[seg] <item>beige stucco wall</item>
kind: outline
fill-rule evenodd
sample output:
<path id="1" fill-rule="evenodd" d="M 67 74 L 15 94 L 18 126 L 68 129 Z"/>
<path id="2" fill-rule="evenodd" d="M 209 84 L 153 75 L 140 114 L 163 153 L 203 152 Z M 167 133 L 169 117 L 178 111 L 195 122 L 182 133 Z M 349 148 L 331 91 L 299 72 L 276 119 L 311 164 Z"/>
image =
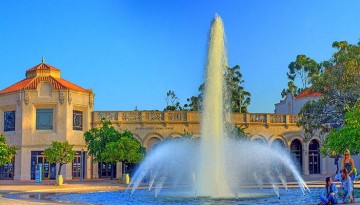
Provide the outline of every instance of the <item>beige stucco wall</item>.
<path id="1" fill-rule="evenodd" d="M 26 180 L 30 179 L 30 170 L 31 151 L 42 151 L 51 145 L 52 141 L 63 141 L 68 140 L 70 144 L 74 144 L 74 149 L 79 152 L 82 148 L 86 152 L 86 147 L 83 138 L 84 131 L 91 129 L 91 114 L 93 110 L 93 101 L 90 103 L 90 97 L 93 98 L 94 94 L 73 91 L 65 89 L 61 90 L 54 89 L 49 82 L 41 82 L 36 90 L 23 90 L 7 94 L 0 95 L 0 130 L 6 136 L 8 144 L 13 144 L 19 148 L 18 153 L 15 157 L 15 168 L 14 179 L 22 180 Z M 53 130 L 36 130 L 36 109 L 46 109 L 47 108 L 53 109 Z M 16 110 L 15 131 L 4 132 L 4 111 Z M 83 111 L 83 131 L 73 130 L 73 110 Z M 71 179 L 71 164 L 69 164 L 61 170 L 66 179 Z M 91 173 L 87 170 L 86 177 L 90 177 Z"/>
<path id="2" fill-rule="evenodd" d="M 177 137 L 187 133 L 196 136 L 200 136 L 200 116 L 198 112 L 173 112 L 123 111 L 96 111 L 92 113 L 93 117 L 93 126 L 99 126 L 101 117 L 110 120 L 115 128 L 117 128 L 119 131 L 130 130 L 143 146 L 150 152 L 153 146 L 160 141 L 167 137 Z M 304 131 L 296 125 L 298 119 L 298 115 L 273 114 L 255 113 L 233 113 L 230 117 L 230 121 L 238 126 L 245 127 L 245 132 L 250 134 L 252 140 L 259 138 L 265 141 L 270 145 L 277 139 L 281 140 L 285 145 L 287 150 L 290 151 L 291 142 L 296 139 L 300 141 L 302 148 L 303 174 L 309 175 L 309 145 L 312 140 L 316 140 L 321 146 L 321 141 L 319 136 L 313 136 L 309 139 L 305 140 L 304 135 Z M 321 160 L 320 172 L 323 174 L 330 173 L 327 166 L 334 159 L 322 158 Z"/>

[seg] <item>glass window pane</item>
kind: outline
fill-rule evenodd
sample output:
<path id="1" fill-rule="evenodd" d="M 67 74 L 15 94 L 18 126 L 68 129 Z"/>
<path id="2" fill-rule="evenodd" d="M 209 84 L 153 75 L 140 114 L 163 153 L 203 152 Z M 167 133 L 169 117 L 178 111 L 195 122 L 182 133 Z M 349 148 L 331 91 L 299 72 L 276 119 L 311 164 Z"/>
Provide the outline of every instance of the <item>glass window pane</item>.
<path id="1" fill-rule="evenodd" d="M 4 112 L 4 132 L 9 131 L 15 131 L 15 111 L 7 111 L 9 112 Z"/>
<path id="2" fill-rule="evenodd" d="M 53 110 L 51 109 L 37 109 L 36 118 L 36 129 L 39 130 L 52 130 L 53 128 Z"/>
<path id="3" fill-rule="evenodd" d="M 82 130 L 83 128 L 83 112 L 74 110 L 73 113 L 73 130 Z"/>

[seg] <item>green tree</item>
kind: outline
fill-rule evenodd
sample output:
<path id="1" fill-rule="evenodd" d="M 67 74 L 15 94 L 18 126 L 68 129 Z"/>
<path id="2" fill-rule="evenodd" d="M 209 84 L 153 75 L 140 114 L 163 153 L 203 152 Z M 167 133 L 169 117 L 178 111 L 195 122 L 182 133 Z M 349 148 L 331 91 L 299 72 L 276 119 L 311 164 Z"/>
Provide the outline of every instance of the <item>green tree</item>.
<path id="1" fill-rule="evenodd" d="M 50 163 L 59 163 L 59 166 L 58 175 L 61 175 L 61 170 L 63 165 L 69 163 L 70 163 L 74 160 L 76 151 L 73 150 L 73 146 L 75 145 L 70 145 L 68 141 L 62 142 L 57 141 L 53 141 L 50 147 L 45 149 L 44 151 L 46 158 L 46 160 Z"/>
<path id="2" fill-rule="evenodd" d="M 286 93 L 291 93 L 295 96 L 297 96 L 302 91 L 300 87 L 299 89 L 295 84 L 293 80 L 292 82 L 291 79 L 288 83 L 288 87 L 287 89 L 283 89 L 281 93 L 281 97 L 283 98 L 288 94 Z"/>
<path id="3" fill-rule="evenodd" d="M 0 166 L 6 164 L 11 163 L 11 162 L 13 158 L 16 154 L 16 147 L 8 144 L 6 144 L 6 140 L 5 136 L 1 133 L 0 134 Z"/>
<path id="4" fill-rule="evenodd" d="M 141 145 L 139 141 L 135 139 L 130 131 L 126 130 L 118 141 L 111 142 L 107 144 L 106 143 L 105 149 L 103 153 L 101 153 L 102 157 L 105 160 L 102 162 L 110 163 L 123 162 L 125 161 L 131 163 L 139 163 L 144 157 L 145 150 L 144 149 Z"/>
<path id="5" fill-rule="evenodd" d="M 246 127 L 242 125 L 240 126 L 238 126 L 230 122 L 226 122 L 225 125 L 225 129 L 229 136 L 227 137 L 234 139 L 239 140 L 243 141 L 242 140 L 246 141 L 250 140 L 250 134 L 245 131 Z"/>
<path id="6" fill-rule="evenodd" d="M 166 95 L 166 98 L 165 98 L 167 106 L 166 107 L 165 109 L 164 107 L 164 111 L 177 111 L 182 110 L 182 108 L 180 104 L 179 100 L 174 91 L 170 90 L 169 90 Z"/>
<path id="7" fill-rule="evenodd" d="M 358 102 L 353 108 L 348 108 L 347 107 L 348 111 L 345 115 L 345 123 L 343 127 L 331 130 L 329 134 L 325 140 L 321 149 L 320 148 L 320 153 L 324 156 L 333 156 L 337 154 L 343 154 L 347 148 L 351 151 L 351 154 L 356 154 L 360 153 L 360 106 Z"/>
<path id="8" fill-rule="evenodd" d="M 109 120 L 101 119 L 100 126 L 99 128 L 95 127 L 90 130 L 85 132 L 84 134 L 84 138 L 86 143 L 88 147 L 88 155 L 93 156 L 94 161 L 97 162 L 103 162 L 107 159 L 103 158 L 102 152 L 103 153 L 104 152 L 106 144 L 110 143 L 111 142 L 116 142 L 120 140 L 121 134 L 114 128 Z"/>
<path id="9" fill-rule="evenodd" d="M 251 99 L 251 93 L 247 91 L 245 91 L 243 86 L 242 85 L 244 84 L 244 80 L 242 80 L 242 75 L 240 71 L 240 67 L 241 66 L 237 65 L 233 67 L 227 67 L 225 74 L 225 82 L 228 94 L 230 104 L 230 108 L 232 112 L 239 112 L 246 113 L 248 105 L 250 105 Z"/>
<path id="10" fill-rule="evenodd" d="M 224 93 L 224 98 L 229 102 L 230 106 L 230 110 L 233 112 L 241 112 L 245 113 L 248 112 L 247 108 L 251 101 L 251 93 L 245 90 L 243 85 L 245 80 L 242 80 L 242 75 L 240 71 L 240 67 L 241 66 L 237 65 L 233 67 L 227 67 L 224 76 L 227 92 Z M 192 111 L 197 111 L 201 110 L 201 106 L 205 87 L 204 83 L 200 85 L 198 90 L 199 92 L 198 96 L 193 96 L 187 99 L 188 103 L 184 105 L 184 109 L 185 108 Z"/>
<path id="11" fill-rule="evenodd" d="M 131 132 L 127 130 L 121 133 L 114 128 L 109 120 L 102 119 L 99 128 L 94 128 L 84 133 L 85 141 L 88 147 L 88 154 L 94 157 L 94 162 L 99 162 L 112 163 L 114 166 L 114 163 L 127 161 L 128 162 L 137 163 L 141 161 L 144 156 L 144 149 L 141 145 L 133 136 Z M 111 180 L 113 176 L 111 173 Z M 113 170 L 110 172 L 113 173 Z"/>
<path id="12" fill-rule="evenodd" d="M 281 95 L 283 99 L 286 95 L 286 94 L 290 92 L 291 93 L 295 96 L 299 94 L 307 88 L 312 84 L 312 77 L 319 74 L 319 67 L 318 63 L 314 60 L 310 58 L 305 55 L 298 55 L 295 61 L 291 62 L 288 66 L 289 71 L 287 74 L 288 79 L 290 80 L 288 83 L 288 88 L 282 90 Z M 296 83 L 297 79 L 301 82 L 301 86 L 296 86 Z"/>
<path id="13" fill-rule="evenodd" d="M 346 107 L 352 108 L 357 100 L 360 96 L 360 42 L 356 45 L 349 44 L 346 41 L 334 42 L 332 46 L 337 50 L 331 59 L 323 62 L 319 64 L 319 75 L 313 75 L 311 80 L 312 84 L 312 91 L 323 94 L 317 102 L 309 102 L 300 110 L 301 119 L 298 123 L 298 125 L 303 126 L 307 133 L 313 133 L 320 130 L 320 133 L 327 132 L 328 126 L 330 124 L 334 127 L 341 127 L 344 123 L 344 118 L 346 111 Z"/>
<path id="14" fill-rule="evenodd" d="M 302 84 L 302 89 L 304 89 L 308 88 L 311 83 L 312 76 L 317 75 L 319 71 L 317 62 L 314 60 L 310 58 L 305 55 L 298 55 L 295 61 L 290 63 L 288 67 L 289 68 L 289 72 L 287 74 L 289 80 L 295 81 L 296 78 L 300 78 L 300 80 Z"/>

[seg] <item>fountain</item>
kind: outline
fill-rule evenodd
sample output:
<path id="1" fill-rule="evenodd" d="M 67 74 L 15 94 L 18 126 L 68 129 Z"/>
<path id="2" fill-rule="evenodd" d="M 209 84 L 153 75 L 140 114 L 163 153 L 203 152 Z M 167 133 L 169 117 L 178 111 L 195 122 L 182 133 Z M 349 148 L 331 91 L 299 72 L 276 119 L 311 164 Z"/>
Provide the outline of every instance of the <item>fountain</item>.
<path id="1" fill-rule="evenodd" d="M 97 204 L 179 204 L 183 205 L 202 204 L 239 204 L 239 202 L 247 204 L 289 204 L 312 203 L 319 200 L 321 189 L 312 189 L 311 193 L 301 177 L 288 152 L 280 147 L 244 140 L 234 139 L 228 130 L 229 116 L 226 89 L 223 81 L 224 69 L 227 65 L 224 30 L 220 16 L 215 16 L 210 29 L 206 72 L 204 102 L 201 114 L 201 138 L 184 137 L 165 140 L 153 148 L 137 169 L 126 191 L 101 192 L 78 194 L 56 195 L 53 200 Z M 286 181 L 291 177 L 296 180 L 290 183 Z M 297 188 L 288 188 L 288 184 Z"/>
<path id="2" fill-rule="evenodd" d="M 225 131 L 225 123 L 228 119 L 226 90 L 223 80 L 227 62 L 223 24 L 221 18 L 216 15 L 212 23 L 209 38 L 208 52 L 205 81 L 205 91 L 201 116 L 201 139 L 196 140 L 187 138 L 174 139 L 161 144 L 154 149 L 141 164 L 134 175 L 128 188 L 131 197 L 144 181 L 148 186 L 149 191 L 154 190 L 154 197 L 157 198 L 163 188 L 191 187 L 192 197 L 229 198 L 239 198 L 260 197 L 255 191 L 247 191 L 250 186 L 262 187 L 267 184 L 279 198 L 279 186 L 287 188 L 286 175 L 290 175 L 295 178 L 302 193 L 309 190 L 299 173 L 288 153 L 284 150 L 255 142 L 235 140 L 228 137 L 229 133 Z"/>

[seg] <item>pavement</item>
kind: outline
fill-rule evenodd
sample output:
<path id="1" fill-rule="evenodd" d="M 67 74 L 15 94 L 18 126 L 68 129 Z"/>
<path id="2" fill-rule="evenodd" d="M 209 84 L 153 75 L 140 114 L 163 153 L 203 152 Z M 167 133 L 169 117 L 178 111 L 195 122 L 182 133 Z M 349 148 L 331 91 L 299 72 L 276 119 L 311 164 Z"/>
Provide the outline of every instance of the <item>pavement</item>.
<path id="1" fill-rule="evenodd" d="M 65 204 L 69 203 L 51 201 L 48 197 L 53 194 L 60 193 L 70 193 L 104 191 L 109 191 L 122 190 L 126 189 L 127 185 L 123 184 L 118 180 L 105 180 L 93 179 L 91 180 L 87 180 L 82 182 L 78 180 L 73 180 L 65 181 L 65 184 L 61 186 L 57 186 L 54 180 L 45 180 L 40 184 L 35 182 L 34 180 L 30 181 L 0 180 L 0 204 L 22 204 L 33 205 L 37 204 L 42 205 Z M 320 187 L 324 187 L 325 179 L 328 175 L 311 175 L 307 176 L 302 176 L 306 183 L 310 188 Z M 297 187 L 297 183 L 293 181 L 289 181 L 289 187 Z M 360 182 L 355 182 L 355 188 L 360 188 Z M 360 205 L 360 199 L 356 199 L 357 203 L 355 203 Z"/>

